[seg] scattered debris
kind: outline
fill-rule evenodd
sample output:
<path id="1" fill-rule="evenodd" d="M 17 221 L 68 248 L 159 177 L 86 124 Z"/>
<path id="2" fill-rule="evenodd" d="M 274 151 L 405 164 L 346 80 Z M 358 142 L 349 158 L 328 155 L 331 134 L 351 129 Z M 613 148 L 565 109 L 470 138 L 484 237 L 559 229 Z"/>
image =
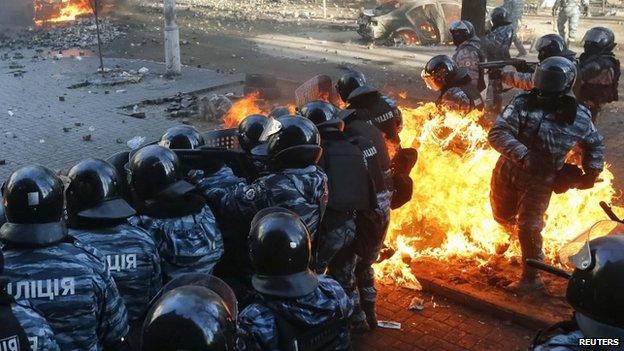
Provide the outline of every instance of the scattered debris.
<path id="1" fill-rule="evenodd" d="M 83 126 L 83 123 L 79 122 L 75 122 L 74 125 L 77 127 Z"/>
<path id="2" fill-rule="evenodd" d="M 121 94 L 119 93 L 124 93 L 127 91 L 124 89 L 120 89 L 115 91 L 117 92 L 115 93 Z"/>
<path id="3" fill-rule="evenodd" d="M 39 143 L 43 144 L 44 142 L 45 144 L 45 140 L 43 138 L 39 140 Z"/>
<path id="4" fill-rule="evenodd" d="M 92 132 L 95 131 L 95 127 L 93 125 L 89 127 L 88 130 Z"/>
<path id="5" fill-rule="evenodd" d="M 6 132 L 5 135 L 5 137 L 10 138 L 16 138 L 18 137 L 14 134 L 16 133 L 10 132 Z"/>
<path id="6" fill-rule="evenodd" d="M 13 116 L 14 114 L 14 112 L 10 110 L 9 110 L 6 112 L 10 115 L 8 116 Z"/>
<path id="7" fill-rule="evenodd" d="M 123 144 L 124 142 L 122 138 L 117 138 L 116 141 L 117 144 Z"/>
<path id="8" fill-rule="evenodd" d="M 62 128 L 63 132 L 67 132 L 66 133 L 71 131 L 71 128 L 67 127 L 64 127 Z"/>
<path id="9" fill-rule="evenodd" d="M 144 112 L 134 112 L 128 115 L 128 116 L 140 119 L 142 119 L 146 118 L 146 113 Z"/>
<path id="10" fill-rule="evenodd" d="M 50 27 L 26 28 L 16 33 L 16 35 L 10 37 L 6 36 L 0 37 L 0 48 L 5 47 L 13 50 L 25 47 L 39 46 L 49 48 L 55 51 L 59 51 L 77 47 L 82 48 L 88 48 L 97 45 L 97 35 L 95 22 L 91 15 L 76 21 L 60 24 L 56 24 Z M 108 43 L 115 39 L 125 34 L 122 31 L 107 19 L 100 18 L 100 37 L 103 44 Z M 16 52 L 12 58 L 17 60 L 25 58 L 22 53 Z M 52 58 L 59 59 L 63 57 L 62 53 L 58 53 Z"/>
<path id="11" fill-rule="evenodd" d="M 82 137 L 83 141 L 89 142 L 92 141 L 92 135 L 90 134 L 86 134 L 88 135 L 85 135 Z"/>
<path id="12" fill-rule="evenodd" d="M 138 74 L 145 75 L 149 73 L 149 69 L 145 67 L 143 67 L 138 70 Z"/>
<path id="13" fill-rule="evenodd" d="M 386 329 L 391 329 L 400 330 L 401 328 L 401 323 L 393 321 L 377 320 L 379 321 L 377 323 L 378 327 Z"/>
<path id="14" fill-rule="evenodd" d="M 420 311 L 422 311 L 424 308 L 424 301 L 422 298 L 418 297 L 414 297 L 411 301 L 409 306 L 409 310 Z"/>
<path id="15" fill-rule="evenodd" d="M 65 101 L 65 97 L 63 96 L 59 96 L 58 98 L 60 102 L 64 102 Z"/>
<path id="16" fill-rule="evenodd" d="M 6 160 L 4 159 L 0 159 L 0 165 L 5 165 L 6 164 Z"/>

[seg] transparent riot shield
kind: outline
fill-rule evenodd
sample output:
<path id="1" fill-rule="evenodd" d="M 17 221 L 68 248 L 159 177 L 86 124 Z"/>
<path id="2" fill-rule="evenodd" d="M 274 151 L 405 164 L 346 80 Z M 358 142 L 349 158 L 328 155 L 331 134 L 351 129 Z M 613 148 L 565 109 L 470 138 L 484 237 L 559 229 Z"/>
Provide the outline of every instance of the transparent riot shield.
<path id="1" fill-rule="evenodd" d="M 559 250 L 559 258 L 562 263 L 570 268 L 575 268 L 584 270 L 592 266 L 592 256 L 589 242 L 594 239 L 609 235 L 624 234 L 624 224 L 614 221 L 608 220 L 604 220 L 596 223 L 589 229 L 579 235 Z"/>

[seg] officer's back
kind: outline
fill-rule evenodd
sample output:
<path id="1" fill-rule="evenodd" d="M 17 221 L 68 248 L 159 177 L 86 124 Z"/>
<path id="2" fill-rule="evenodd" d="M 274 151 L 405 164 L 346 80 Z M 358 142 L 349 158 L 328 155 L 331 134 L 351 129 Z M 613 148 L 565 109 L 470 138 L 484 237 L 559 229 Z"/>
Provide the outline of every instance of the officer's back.
<path id="1" fill-rule="evenodd" d="M 310 229 L 312 236 L 316 234 L 327 203 L 327 175 L 316 165 L 322 152 L 318 130 L 311 121 L 301 117 L 283 116 L 272 122 L 280 124 L 276 132 L 268 136 L 266 142 L 253 149 L 251 153 L 256 157 L 265 159 L 269 170 L 259 178 L 249 184 L 243 182 L 227 189 L 212 189 L 206 193 L 210 206 L 218 210 L 218 218 L 229 221 L 238 221 L 248 227 L 254 215 L 261 209 L 272 206 L 280 206 L 289 209 L 298 214 Z"/>
<path id="2" fill-rule="evenodd" d="M 153 239 L 145 230 L 130 225 L 126 220 L 137 212 L 120 196 L 119 185 L 122 181 L 113 166 L 105 161 L 96 159 L 87 159 L 74 166 L 69 172 L 70 183 L 66 191 L 66 198 L 69 232 L 72 237 L 96 249 L 106 261 L 110 273 L 116 283 L 127 308 L 131 325 L 140 323 L 151 299 L 161 287 L 162 279 L 159 254 Z"/>
<path id="3" fill-rule="evenodd" d="M 165 282 L 184 273 L 211 273 L 223 252 L 223 239 L 215 221 L 214 215 L 201 196 L 195 193 L 196 189 L 193 185 L 183 180 L 179 160 L 174 152 L 162 146 L 151 145 L 143 148 L 133 155 L 129 163 L 130 175 L 129 183 L 138 215 L 129 219 L 130 223 L 147 230 L 156 242 L 160 253 L 163 273 Z"/>
<path id="4" fill-rule="evenodd" d="M 107 271 L 106 264 L 100 259 L 95 251 L 71 239 L 61 218 L 63 207 L 63 184 L 52 171 L 40 166 L 28 166 L 15 171 L 8 179 L 3 190 L 6 206 L 7 222 L 0 229 L 0 236 L 5 252 L 5 275 L 10 279 L 6 291 L 18 301 L 29 301 L 43 314 L 55 331 L 57 341 L 63 350 L 99 350 L 117 347 L 128 330 L 127 312 L 114 282 Z"/>
<path id="5" fill-rule="evenodd" d="M 16 302 L 13 297 L 7 293 L 6 288 L 8 280 L 2 276 L 4 268 L 4 257 L 0 250 L 0 350 L 29 351 L 56 351 L 60 350 L 52 330 L 48 323 L 40 313 L 36 311 L 28 301 Z"/>
<path id="6" fill-rule="evenodd" d="M 349 334 L 347 322 L 352 312 L 352 305 L 344 291 L 336 281 L 325 276 L 318 276 L 308 268 L 310 261 L 310 237 L 304 224 L 295 213 L 281 208 L 269 208 L 259 212 L 253 220 L 250 235 L 250 256 L 255 269 L 252 283 L 257 295 L 256 302 L 249 305 L 240 314 L 240 324 L 243 331 L 250 335 L 251 344 L 246 346 L 252 350 L 347 350 L 350 346 Z"/>

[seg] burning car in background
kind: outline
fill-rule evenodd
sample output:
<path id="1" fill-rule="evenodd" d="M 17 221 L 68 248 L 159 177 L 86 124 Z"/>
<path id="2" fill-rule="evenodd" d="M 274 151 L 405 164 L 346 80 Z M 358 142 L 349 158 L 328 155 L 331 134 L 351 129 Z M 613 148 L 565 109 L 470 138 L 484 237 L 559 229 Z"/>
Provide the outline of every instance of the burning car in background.
<path id="1" fill-rule="evenodd" d="M 364 9 L 357 20 L 358 27 L 357 32 L 366 40 L 387 44 L 426 45 L 433 45 L 447 42 L 448 36 L 447 29 L 451 22 L 461 19 L 461 3 L 457 0 L 390 0 L 373 9 Z"/>
<path id="2" fill-rule="evenodd" d="M 33 0 L 34 16 L 33 20 L 37 25 L 41 25 L 49 23 L 54 23 L 72 21 L 80 16 L 89 15 L 93 12 L 91 0 Z"/>

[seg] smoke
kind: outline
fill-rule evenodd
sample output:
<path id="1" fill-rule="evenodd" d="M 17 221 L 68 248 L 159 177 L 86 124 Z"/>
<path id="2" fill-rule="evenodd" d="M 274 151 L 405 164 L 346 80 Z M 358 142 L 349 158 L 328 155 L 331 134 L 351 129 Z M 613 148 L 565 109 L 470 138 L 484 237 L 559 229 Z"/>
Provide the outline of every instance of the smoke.
<path id="1" fill-rule="evenodd" d="M 0 28 L 4 28 L 18 26 L 29 26 L 33 24 L 34 9 L 33 9 L 32 0 L 0 0 Z"/>

